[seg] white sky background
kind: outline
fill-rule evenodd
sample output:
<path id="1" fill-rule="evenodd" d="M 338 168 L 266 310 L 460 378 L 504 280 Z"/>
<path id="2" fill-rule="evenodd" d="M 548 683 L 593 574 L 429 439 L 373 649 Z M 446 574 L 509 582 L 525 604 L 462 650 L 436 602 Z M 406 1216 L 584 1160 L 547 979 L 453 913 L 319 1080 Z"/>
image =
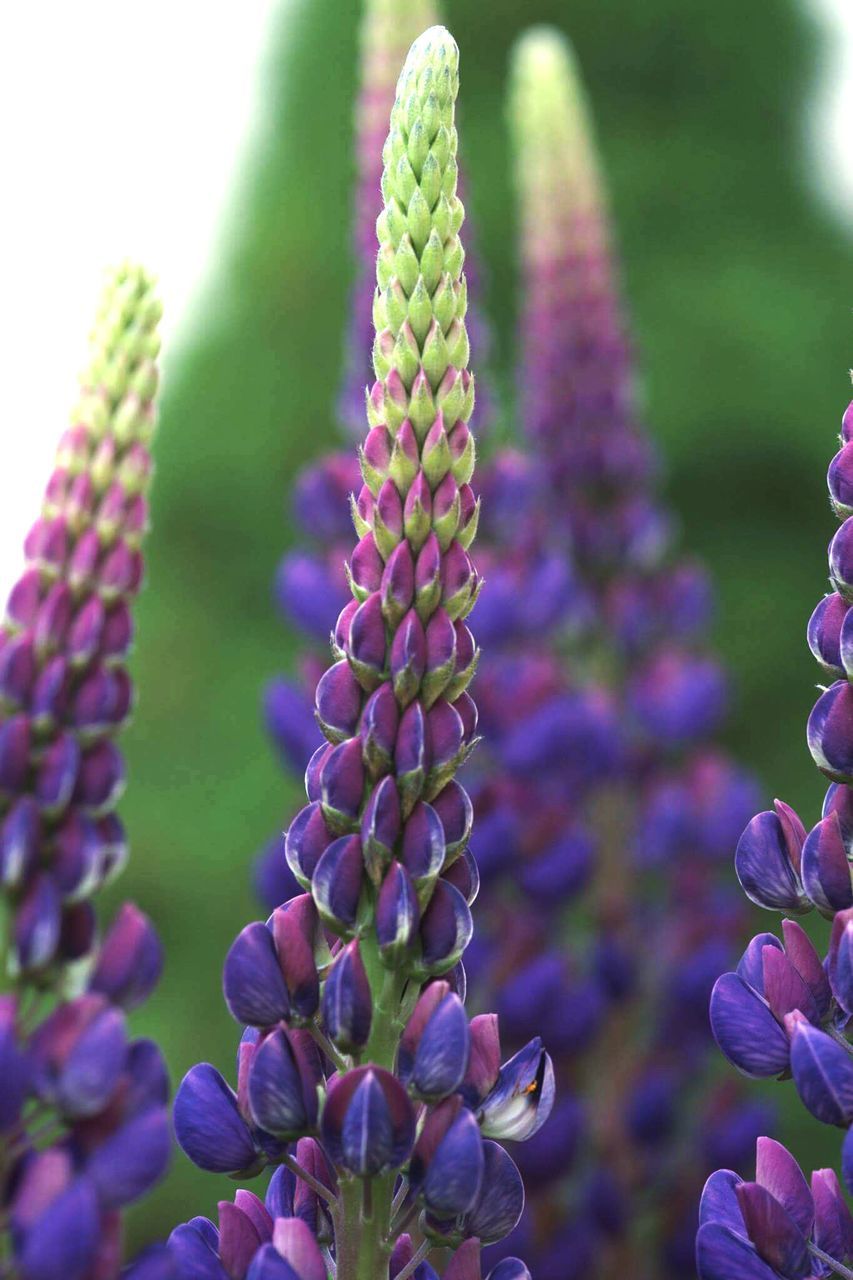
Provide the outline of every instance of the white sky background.
<path id="1" fill-rule="evenodd" d="M 20 0 L 0 6 L 0 151 L 4 189 L 0 205 L 0 597 L 4 598 L 19 567 L 21 540 L 36 512 L 58 434 L 66 421 L 103 266 L 128 255 L 157 271 L 166 311 L 165 336 L 174 355 L 185 319 L 211 263 L 236 171 L 261 120 L 260 71 L 273 16 L 290 0 L 239 0 L 239 4 L 192 0 L 148 0 L 144 6 L 124 0 Z M 853 0 L 804 0 L 826 22 L 829 46 L 818 95 L 804 132 L 827 196 L 848 221 L 853 208 Z"/>

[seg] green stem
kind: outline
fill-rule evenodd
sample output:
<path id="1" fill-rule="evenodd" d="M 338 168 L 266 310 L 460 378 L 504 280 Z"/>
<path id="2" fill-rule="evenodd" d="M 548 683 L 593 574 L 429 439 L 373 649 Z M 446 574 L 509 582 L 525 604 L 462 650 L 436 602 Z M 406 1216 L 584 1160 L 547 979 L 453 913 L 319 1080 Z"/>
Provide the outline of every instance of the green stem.
<path id="1" fill-rule="evenodd" d="M 282 1163 L 309 1186 L 316 1194 L 333 1207 L 336 1203 L 336 1197 L 329 1189 L 299 1164 L 294 1157 L 286 1153 L 282 1159 Z"/>
<path id="2" fill-rule="evenodd" d="M 853 1057 L 853 1046 L 839 1030 L 830 1024 L 827 1029 L 832 1038 Z"/>
<path id="3" fill-rule="evenodd" d="M 323 1052 L 335 1066 L 338 1071 L 346 1071 L 350 1065 L 349 1061 L 337 1050 L 316 1022 L 312 1021 L 307 1028 L 312 1037 Z"/>
<path id="4" fill-rule="evenodd" d="M 849 1269 L 826 1253 L 816 1245 L 809 1243 L 808 1248 L 810 1253 L 821 1261 L 831 1269 L 835 1275 L 842 1277 L 842 1280 L 853 1280 L 853 1272 Z"/>
<path id="5" fill-rule="evenodd" d="M 341 1231 L 336 1233 L 338 1263 L 336 1280 L 385 1280 L 392 1246 L 391 1237 L 392 1204 L 395 1175 L 389 1172 L 371 1180 L 369 1187 L 356 1178 L 341 1185 L 340 1197 L 342 1206 Z M 399 1041 L 402 997 L 406 984 L 405 975 L 383 966 L 375 937 L 368 933 L 361 938 L 361 953 L 373 995 L 373 1009 L 370 1038 L 362 1056 L 363 1061 L 393 1071 Z"/>
<path id="6" fill-rule="evenodd" d="M 387 1237 L 394 1177 L 392 1172 L 371 1180 L 370 1195 L 366 1198 L 364 1184 L 358 1179 L 352 1179 L 341 1187 L 341 1199 L 343 1206 L 341 1235 L 336 1235 L 338 1260 L 337 1280 L 387 1280 L 387 1269 L 392 1246 Z"/>

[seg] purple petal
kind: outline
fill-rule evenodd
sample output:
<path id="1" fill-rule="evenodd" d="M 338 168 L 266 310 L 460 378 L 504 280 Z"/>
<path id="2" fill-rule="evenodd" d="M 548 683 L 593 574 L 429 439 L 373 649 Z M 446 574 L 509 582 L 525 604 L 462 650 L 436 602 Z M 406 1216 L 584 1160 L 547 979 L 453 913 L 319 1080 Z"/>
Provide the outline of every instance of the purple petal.
<path id="1" fill-rule="evenodd" d="M 547 1120 L 553 1107 L 555 1093 L 554 1070 L 550 1057 L 544 1050 L 540 1039 L 536 1037 L 501 1068 L 496 1084 L 484 1101 L 478 1113 L 484 1134 L 495 1139 L 522 1141 L 533 1136 Z"/>
<path id="2" fill-rule="evenodd" d="M 820 696 L 809 717 L 807 728 L 807 741 L 814 760 L 823 773 L 833 781 L 848 784 L 853 783 L 853 689 L 844 679 L 835 683 Z"/>
<path id="3" fill-rule="evenodd" d="M 464 1228 L 467 1235 L 475 1236 L 484 1244 L 493 1243 L 508 1235 L 518 1222 L 524 1209 L 524 1189 L 518 1170 L 508 1153 L 496 1143 L 486 1139 L 483 1143 L 485 1165 L 481 1190 L 477 1202 L 464 1219 Z"/>
<path id="4" fill-rule="evenodd" d="M 94 1187 L 84 1178 L 79 1178 L 56 1197 L 29 1230 L 16 1254 L 16 1271 L 27 1280 L 81 1280 L 94 1260 L 100 1240 L 100 1219 Z"/>
<path id="5" fill-rule="evenodd" d="M 766 947 L 775 947 L 782 951 L 783 947 L 781 942 L 773 934 L 763 933 L 754 937 L 748 945 L 737 967 L 737 975 L 760 995 L 764 995 L 764 965 L 763 952 Z"/>
<path id="6" fill-rule="evenodd" d="M 101 1204 L 109 1208 L 117 1208 L 131 1203 L 152 1187 L 166 1171 L 171 1151 L 171 1138 L 166 1108 L 149 1109 L 130 1120 L 94 1150 L 87 1163 L 87 1172 L 98 1192 Z"/>
<path id="7" fill-rule="evenodd" d="M 302 1280 L 295 1269 L 279 1255 L 273 1244 L 266 1244 L 257 1252 L 246 1276 L 246 1280 Z"/>
<path id="8" fill-rule="evenodd" d="M 789 1061 L 788 1038 L 763 999 L 736 974 L 728 973 L 719 978 L 713 989 L 710 1005 L 711 1028 L 718 1046 L 731 1063 L 746 1075 L 757 1077 L 778 1075 L 787 1069 Z"/>
<path id="9" fill-rule="evenodd" d="M 847 1128 L 853 1119 L 853 1059 L 847 1051 L 827 1034 L 805 1022 L 799 1022 L 794 1029 L 791 1045 L 791 1069 L 798 1093 L 805 1106 L 816 1118 L 824 1123 Z"/>
<path id="10" fill-rule="evenodd" d="M 821 912 L 830 916 L 853 905 L 853 886 L 851 882 L 851 873 L 840 818 L 837 812 L 832 812 L 816 825 L 809 834 L 803 847 L 802 874 L 806 892 Z"/>
<path id="11" fill-rule="evenodd" d="M 303 1074 L 301 1062 L 286 1031 L 280 1028 L 265 1038 L 254 1053 L 249 1071 L 248 1096 L 252 1116 L 259 1127 L 281 1139 L 292 1140 L 310 1131 L 316 1122 L 317 1110 L 316 1091 Z"/>
<path id="12" fill-rule="evenodd" d="M 276 1221 L 273 1234 L 273 1243 L 277 1251 L 294 1269 L 300 1280 L 327 1280 L 327 1267 L 314 1236 L 304 1222 L 297 1218 L 281 1218 Z"/>
<path id="13" fill-rule="evenodd" d="M 254 922 L 245 927 L 237 937 L 228 952 L 223 969 L 223 993 L 230 1012 L 238 1023 L 262 1028 L 274 1025 L 287 1018 L 291 1008 L 288 993 L 272 934 L 264 923 Z"/>
<path id="14" fill-rule="evenodd" d="M 100 946 L 95 968 L 89 981 L 89 989 L 103 994 L 126 1010 L 131 1010 L 143 1002 L 155 987 L 162 970 L 164 949 L 150 920 L 132 903 L 125 903 L 119 910 Z"/>
<path id="15" fill-rule="evenodd" d="M 791 1280 L 809 1276 L 811 1272 L 811 1263 L 805 1237 L 785 1209 L 766 1188 L 755 1182 L 742 1182 L 736 1191 L 748 1235 L 760 1256 L 776 1270 Z"/>
<path id="16" fill-rule="evenodd" d="M 735 1190 L 743 1180 L 731 1170 L 721 1169 L 710 1175 L 703 1189 L 699 1207 L 699 1224 L 714 1223 L 726 1225 L 739 1234 L 745 1234 L 743 1218 Z"/>
<path id="17" fill-rule="evenodd" d="M 742 887 L 749 898 L 759 906 L 769 909 L 799 911 L 808 909 L 809 905 L 799 878 L 792 864 L 783 826 L 775 812 L 767 811 L 759 814 L 751 820 L 740 839 L 735 854 L 735 869 Z"/>
<path id="18" fill-rule="evenodd" d="M 464 1007 L 458 996 L 451 993 L 442 999 L 426 1024 L 415 1052 L 412 1074 L 412 1087 L 423 1100 L 433 1101 L 453 1093 L 461 1084 L 468 1067 L 470 1044 L 468 1020 Z"/>
<path id="19" fill-rule="evenodd" d="M 231 1280 L 218 1258 L 218 1234 L 212 1224 L 203 1219 L 195 1219 L 188 1223 L 182 1224 L 173 1230 L 169 1238 L 169 1248 L 178 1265 L 181 1280 L 189 1276 L 193 1280 Z M 209 1232 L 200 1224 L 206 1222 Z"/>
<path id="20" fill-rule="evenodd" d="M 814 1215 L 814 1205 L 808 1184 L 796 1160 L 780 1142 L 768 1137 L 759 1137 L 756 1146 L 756 1181 L 770 1193 L 783 1207 L 805 1237 L 811 1234 Z"/>
<path id="21" fill-rule="evenodd" d="M 455 1218 L 472 1209 L 480 1193 L 485 1165 L 483 1143 L 478 1124 L 472 1113 L 463 1107 L 440 1142 L 428 1166 L 421 1190 L 421 1194 L 428 1211 L 440 1220 Z"/>
<path id="22" fill-rule="evenodd" d="M 190 1159 L 201 1168 L 211 1172 L 233 1173 L 254 1168 L 257 1163 L 257 1155 L 252 1135 L 237 1106 L 237 1097 L 217 1070 L 209 1064 L 198 1064 L 186 1074 L 177 1092 L 174 1105 L 174 1126 L 177 1140 Z"/>
<path id="23" fill-rule="evenodd" d="M 838 1259 L 850 1257 L 853 1252 L 853 1218 L 843 1196 L 836 1173 L 831 1169 L 821 1169 L 812 1173 L 811 1188 L 815 1208 L 814 1223 L 814 1243 L 831 1257 Z"/>

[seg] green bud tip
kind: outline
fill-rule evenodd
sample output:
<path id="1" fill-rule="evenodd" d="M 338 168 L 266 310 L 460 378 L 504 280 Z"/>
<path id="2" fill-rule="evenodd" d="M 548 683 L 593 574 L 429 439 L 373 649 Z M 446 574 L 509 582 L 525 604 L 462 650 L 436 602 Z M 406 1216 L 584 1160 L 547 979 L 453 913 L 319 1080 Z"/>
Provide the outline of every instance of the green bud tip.
<path id="1" fill-rule="evenodd" d="M 153 429 L 152 403 L 158 386 L 157 358 L 160 348 L 158 325 L 163 313 L 154 278 L 140 266 L 126 262 L 107 272 L 89 341 L 88 360 L 80 376 L 80 397 L 72 416 L 73 425 L 85 427 L 94 441 L 111 434 L 122 447 L 136 442 L 147 445 Z"/>
<path id="2" fill-rule="evenodd" d="M 575 55 L 568 41 L 558 30 L 545 26 L 533 27 L 519 39 L 512 54 L 509 111 L 516 168 L 516 179 L 522 211 L 522 237 L 526 253 L 536 253 L 537 246 L 542 255 L 556 247 L 548 242 L 567 217 L 577 219 L 587 213 L 597 217 L 603 210 L 604 196 L 596 158 L 593 129 Z"/>

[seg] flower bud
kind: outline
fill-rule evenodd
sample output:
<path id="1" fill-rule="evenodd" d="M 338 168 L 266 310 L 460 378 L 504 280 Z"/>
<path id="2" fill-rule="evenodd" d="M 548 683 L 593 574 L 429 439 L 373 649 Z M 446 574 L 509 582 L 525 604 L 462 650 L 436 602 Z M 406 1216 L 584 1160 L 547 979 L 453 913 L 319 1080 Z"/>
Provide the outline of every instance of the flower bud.
<path id="1" fill-rule="evenodd" d="M 357 731 L 362 705 L 362 690 L 348 662 L 343 659 L 329 668 L 321 678 L 316 690 L 316 717 L 323 734 L 333 743 L 341 743 L 353 737 Z"/>
<path id="2" fill-rule="evenodd" d="M 414 1141 L 415 1121 L 413 1108 L 401 1084 L 386 1070 L 371 1065 L 349 1071 L 330 1082 L 322 1119 L 322 1142 L 335 1165 L 359 1177 L 374 1177 L 390 1169 L 398 1168 L 407 1160 Z"/>
<path id="3" fill-rule="evenodd" d="M 434 1102 L 455 1092 L 461 1085 L 468 1066 L 470 1047 L 468 1020 L 462 1003 L 458 996 L 447 991 L 446 984 L 432 984 L 447 993 L 434 1005 L 421 1030 L 416 1030 L 421 1007 L 430 997 L 431 987 L 422 995 L 401 1042 L 401 1054 L 405 1049 L 413 1054 L 408 1082 L 412 1092 L 424 1101 Z"/>
<path id="4" fill-rule="evenodd" d="M 371 778 L 378 778 L 392 770 L 395 748 L 400 719 L 399 707 L 391 684 L 385 681 L 372 693 L 365 704 L 360 727 L 361 752 L 366 767 Z"/>
<path id="5" fill-rule="evenodd" d="M 272 1026 L 287 1018 L 290 1007 L 289 996 L 280 965 L 272 933 L 262 922 L 254 922 L 245 927 L 237 937 L 228 952 L 223 969 L 223 990 L 228 1008 L 237 1022 L 261 1028 Z"/>
<path id="6" fill-rule="evenodd" d="M 710 1007 L 710 1018 L 713 1035 L 720 1049 L 730 1062 L 746 1075 L 760 1078 L 778 1075 L 788 1068 L 790 1054 L 787 1034 L 773 1016 L 764 998 L 737 974 L 727 972 L 717 980 L 712 993 Z"/>
<path id="7" fill-rule="evenodd" d="M 317 961 L 326 959 L 328 953 L 317 910 L 310 893 L 295 896 L 274 911 L 268 923 L 272 930 L 279 963 L 284 979 L 290 1003 L 289 1018 L 292 1024 L 313 1017 L 319 1006 L 320 994 Z"/>
<path id="8" fill-rule="evenodd" d="M 322 1007 L 323 1024 L 330 1039 L 344 1053 L 354 1054 L 365 1047 L 370 1037 L 373 998 L 365 969 L 361 958 L 358 939 L 354 939 L 338 953 L 327 975 L 323 992 Z"/>
<path id="9" fill-rule="evenodd" d="M 33 799 L 28 796 L 21 796 L 7 813 L 0 827 L 0 883 L 6 890 L 18 890 L 26 881 L 35 867 L 39 854 L 41 835 L 41 825 L 37 807 Z"/>
<path id="10" fill-rule="evenodd" d="M 418 928 L 420 916 L 418 901 L 414 884 L 406 868 L 395 860 L 391 862 L 381 886 L 377 902 L 375 919 L 377 938 L 383 960 L 390 966 L 399 964 L 413 944 Z"/>
<path id="11" fill-rule="evenodd" d="M 758 905 L 770 909 L 806 912 L 811 907 L 799 876 L 805 830 L 797 815 L 788 807 L 777 801 L 775 812 L 766 811 L 751 820 L 738 843 L 735 855 L 735 869 L 742 887 L 749 898 Z"/>
<path id="12" fill-rule="evenodd" d="M 327 827 L 320 802 L 316 801 L 301 809 L 291 823 L 285 838 L 285 854 L 288 865 L 298 881 L 303 888 L 310 888 L 313 873 L 322 855 L 332 842 L 332 836 Z"/>
<path id="13" fill-rule="evenodd" d="M 331 830 L 342 833 L 352 830 L 357 820 L 362 801 L 365 781 L 360 738 L 354 737 L 333 748 L 324 761 L 320 776 L 321 800 L 325 821 Z"/>
<path id="14" fill-rule="evenodd" d="M 33 1034 L 31 1046 L 35 1065 L 36 1089 L 40 1097 L 56 1107 L 64 1116 L 76 1120 L 92 1117 L 104 1108 L 114 1091 L 125 1063 L 127 1044 L 124 1016 L 99 996 L 87 995 L 58 1006 Z"/>
<path id="15" fill-rule="evenodd" d="M 463 1107 L 459 1109 L 430 1153 L 418 1192 L 428 1212 L 440 1221 L 456 1218 L 470 1210 L 476 1202 L 481 1189 L 484 1172 L 484 1146 L 476 1120 L 470 1111 Z M 425 1130 L 418 1144 L 418 1154 L 421 1161 L 425 1161 L 427 1146 L 436 1141 Z"/>
<path id="16" fill-rule="evenodd" d="M 393 777 L 385 776 L 378 784 L 368 799 L 362 820 L 361 835 L 364 860 L 371 880 L 375 883 L 381 882 L 385 869 L 391 862 L 395 845 L 401 829 L 401 816 L 399 794 Z"/>
<path id="17" fill-rule="evenodd" d="M 832 506 L 839 519 L 844 519 L 853 514 L 853 450 L 847 442 L 831 461 L 828 471 L 827 480 Z"/>
<path id="18" fill-rule="evenodd" d="M 355 929 L 364 881 L 364 864 L 360 839 L 356 836 L 347 836 L 333 841 L 322 856 L 315 869 L 311 883 L 311 892 L 319 913 L 325 924 L 343 937 Z"/>
<path id="19" fill-rule="evenodd" d="M 792 1018 L 790 1022 L 791 1050 L 790 1054 L 791 1070 L 798 1093 L 806 1108 L 821 1122 L 847 1128 L 853 1120 L 853 1063 L 845 1049 L 827 1034 L 801 1018 Z"/>
<path id="20" fill-rule="evenodd" d="M 422 948 L 420 963 L 425 973 L 440 976 L 453 967 L 461 957 L 472 936 L 473 928 L 470 910 L 465 900 L 456 888 L 440 878 L 436 883 L 432 895 L 421 920 L 420 933 Z"/>
<path id="21" fill-rule="evenodd" d="M 260 1128 L 282 1140 L 291 1141 L 312 1131 L 317 1124 L 318 1106 L 317 1094 L 312 1071 L 295 1036 L 280 1027 L 261 1040 L 250 1061 L 248 1080 L 248 1102 L 252 1117 Z"/>
<path id="22" fill-rule="evenodd" d="M 405 823 L 402 842 L 402 861 L 408 871 L 417 890 L 421 907 L 426 906 L 432 891 L 432 887 L 444 864 L 445 852 L 442 823 L 434 809 L 423 801 L 417 801 Z"/>
<path id="23" fill-rule="evenodd" d="M 364 602 L 356 605 L 349 621 L 344 646 L 347 659 L 358 681 L 367 692 L 372 692 L 382 681 L 386 659 L 386 642 L 385 625 L 382 613 L 382 595 L 377 591 L 368 596 Z"/>
<path id="24" fill-rule="evenodd" d="M 95 967 L 89 980 L 89 990 L 104 995 L 113 1003 L 128 1011 L 138 1006 L 147 998 L 158 982 L 163 966 L 163 947 L 150 920 L 133 903 L 125 903 L 119 910 L 99 947 Z"/>
<path id="25" fill-rule="evenodd" d="M 853 524 L 848 517 L 833 537 L 829 547 L 829 568 L 832 585 L 844 598 L 853 600 Z"/>
<path id="26" fill-rule="evenodd" d="M 850 606 L 846 600 L 837 592 L 824 597 L 815 608 L 809 621 L 807 635 L 811 652 L 827 674 L 834 680 L 845 677 L 845 669 L 842 662 L 840 646 L 842 627 Z"/>
<path id="27" fill-rule="evenodd" d="M 191 1068 L 180 1085 L 174 1102 L 174 1122 L 176 1138 L 182 1149 L 195 1164 L 209 1172 L 250 1175 L 260 1170 L 264 1163 L 257 1150 L 252 1134 L 237 1105 L 237 1096 L 216 1069 L 209 1064 L 203 1063 Z"/>
<path id="28" fill-rule="evenodd" d="M 809 834 L 803 846 L 802 861 L 803 882 L 808 896 L 821 913 L 830 917 L 836 912 L 853 906 L 853 883 L 839 816 L 834 812 L 817 824 Z"/>

